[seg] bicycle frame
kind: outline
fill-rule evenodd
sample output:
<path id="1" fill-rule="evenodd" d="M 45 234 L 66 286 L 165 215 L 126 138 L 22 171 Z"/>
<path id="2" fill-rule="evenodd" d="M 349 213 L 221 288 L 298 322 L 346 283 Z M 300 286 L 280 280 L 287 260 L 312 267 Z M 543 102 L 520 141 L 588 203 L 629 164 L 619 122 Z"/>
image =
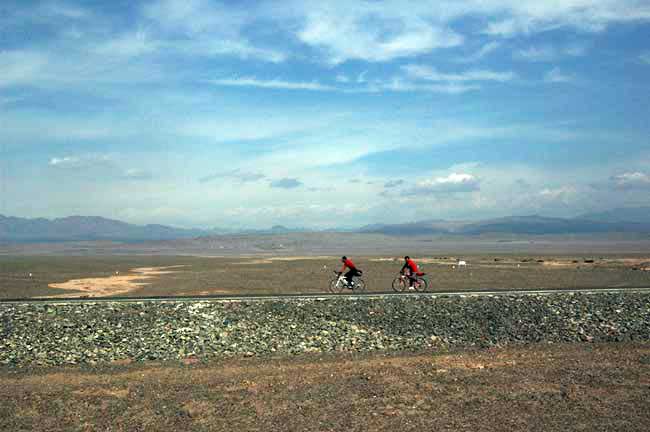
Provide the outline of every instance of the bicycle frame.
<path id="1" fill-rule="evenodd" d="M 365 289 L 365 283 L 361 277 L 357 275 L 352 278 L 352 285 L 348 285 L 347 279 L 344 274 L 340 274 L 334 270 L 336 277 L 331 280 L 331 285 L 337 292 L 344 288 L 350 288 L 355 291 L 359 290 L 364 291 Z"/>
<path id="2" fill-rule="evenodd" d="M 411 281 L 409 276 L 404 274 L 400 274 L 399 276 L 404 283 L 410 287 L 417 288 L 423 283 L 420 281 L 424 279 L 420 276 L 416 276 L 413 281 L 413 283 L 411 286 Z"/>

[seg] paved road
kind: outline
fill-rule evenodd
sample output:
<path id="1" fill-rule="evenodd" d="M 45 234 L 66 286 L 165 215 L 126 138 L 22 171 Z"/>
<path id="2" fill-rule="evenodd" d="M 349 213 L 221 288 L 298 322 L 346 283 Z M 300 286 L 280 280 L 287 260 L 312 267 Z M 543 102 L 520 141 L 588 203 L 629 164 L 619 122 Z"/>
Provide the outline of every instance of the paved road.
<path id="1" fill-rule="evenodd" d="M 431 297 L 480 296 L 527 295 L 545 295 L 574 293 L 591 294 L 606 293 L 639 292 L 650 293 L 650 287 L 628 287 L 622 288 L 610 287 L 602 288 L 564 289 L 540 290 L 487 290 L 435 292 L 418 293 L 412 292 L 401 293 L 389 292 L 377 292 L 358 294 L 345 293 L 339 294 L 320 293 L 316 294 L 252 295 L 243 295 L 239 296 L 231 295 L 185 296 L 141 297 L 64 298 L 11 299 L 0 300 L 0 304 L 49 304 L 108 303 L 124 302 L 128 303 L 151 302 L 228 302 L 251 301 L 298 300 L 307 300 L 348 299 L 352 300 L 359 299 L 385 298 L 410 296 Z"/>

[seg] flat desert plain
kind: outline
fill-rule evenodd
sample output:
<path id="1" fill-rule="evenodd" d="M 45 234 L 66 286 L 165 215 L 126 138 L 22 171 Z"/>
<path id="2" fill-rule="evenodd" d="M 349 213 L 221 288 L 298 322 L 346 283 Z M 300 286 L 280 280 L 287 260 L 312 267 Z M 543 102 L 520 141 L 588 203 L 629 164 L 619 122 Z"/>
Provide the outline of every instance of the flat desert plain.
<path id="1" fill-rule="evenodd" d="M 334 271 L 340 268 L 339 256 L 285 256 L 257 254 L 253 255 L 217 257 L 177 256 L 71 256 L 0 256 L 0 298 L 146 296 L 204 295 L 221 294 L 289 294 L 326 292 Z M 629 253 L 625 254 L 524 255 L 516 254 L 446 255 L 412 255 L 426 274 L 430 292 L 489 289 L 542 289 L 620 287 L 650 287 L 650 253 Z M 391 282 L 400 269 L 403 261 L 401 256 L 385 255 L 352 257 L 363 273 L 369 292 L 391 292 Z M 458 260 L 467 261 L 467 267 L 457 267 Z"/>

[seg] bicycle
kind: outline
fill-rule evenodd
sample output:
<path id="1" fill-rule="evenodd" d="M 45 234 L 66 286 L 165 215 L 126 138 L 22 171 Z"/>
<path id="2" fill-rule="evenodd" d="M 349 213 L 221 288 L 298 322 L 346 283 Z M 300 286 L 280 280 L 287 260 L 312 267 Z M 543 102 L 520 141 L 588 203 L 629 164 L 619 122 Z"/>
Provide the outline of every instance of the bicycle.
<path id="1" fill-rule="evenodd" d="M 426 274 L 424 273 L 416 275 L 416 280 L 414 281 L 412 286 L 410 286 L 410 281 L 408 276 L 404 274 L 400 274 L 393 280 L 392 285 L 392 289 L 397 292 L 402 292 L 406 291 L 410 289 L 414 290 L 418 292 L 425 292 L 428 287 L 428 281 L 422 277 Z"/>
<path id="2" fill-rule="evenodd" d="M 344 289 L 348 289 L 349 287 L 347 280 L 344 275 L 334 271 L 335 276 L 330 280 L 329 288 L 330 292 L 335 293 L 340 293 Z M 354 276 L 352 279 L 352 284 L 351 291 L 357 293 L 361 292 L 365 292 L 366 288 L 365 281 L 359 276 Z"/>

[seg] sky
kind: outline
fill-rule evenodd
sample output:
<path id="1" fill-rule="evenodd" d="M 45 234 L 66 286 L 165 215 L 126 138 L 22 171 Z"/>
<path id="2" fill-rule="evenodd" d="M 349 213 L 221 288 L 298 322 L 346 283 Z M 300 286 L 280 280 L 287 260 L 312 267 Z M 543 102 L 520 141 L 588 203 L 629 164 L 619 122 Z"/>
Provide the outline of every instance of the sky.
<path id="1" fill-rule="evenodd" d="M 62 1 L 2 0 L 0 10 L 0 214 L 30 218 L 98 215 L 138 224 L 157 223 L 186 227 L 263 228 L 278 224 L 318 229 L 433 219 L 477 219 L 530 214 L 565 217 L 612 208 L 650 206 L 650 0 L 521 0 L 315 1 L 110 0 Z"/>

